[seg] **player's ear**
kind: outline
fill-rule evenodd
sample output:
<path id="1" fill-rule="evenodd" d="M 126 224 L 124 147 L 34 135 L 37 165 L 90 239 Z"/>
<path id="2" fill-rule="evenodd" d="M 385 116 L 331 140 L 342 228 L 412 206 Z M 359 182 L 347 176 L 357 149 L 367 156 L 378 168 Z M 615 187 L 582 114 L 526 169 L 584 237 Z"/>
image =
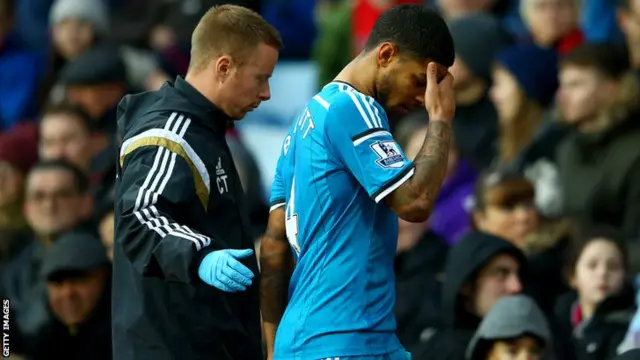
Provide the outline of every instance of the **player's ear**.
<path id="1" fill-rule="evenodd" d="M 378 48 L 376 56 L 377 63 L 379 67 L 385 67 L 389 66 L 398 53 L 397 48 L 394 44 L 387 42 L 383 42 Z"/>
<path id="2" fill-rule="evenodd" d="M 215 67 L 215 72 L 219 80 L 222 82 L 226 81 L 229 77 L 232 69 L 233 63 L 231 57 L 228 55 L 223 55 L 217 59 L 214 65 Z"/>

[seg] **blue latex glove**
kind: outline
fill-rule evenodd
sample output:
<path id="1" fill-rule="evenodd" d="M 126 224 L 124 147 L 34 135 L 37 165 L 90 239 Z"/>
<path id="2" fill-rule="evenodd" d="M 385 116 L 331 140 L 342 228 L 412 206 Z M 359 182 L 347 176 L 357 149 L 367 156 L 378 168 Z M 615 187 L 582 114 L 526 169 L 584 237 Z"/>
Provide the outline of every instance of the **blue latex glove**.
<path id="1" fill-rule="evenodd" d="M 253 250 L 249 249 L 244 250 L 222 250 L 214 251 L 206 255 L 199 266 L 198 270 L 198 274 L 202 281 L 223 291 L 230 292 L 244 291 L 247 287 L 251 285 L 254 273 L 236 259 L 242 259 L 253 255 Z"/>

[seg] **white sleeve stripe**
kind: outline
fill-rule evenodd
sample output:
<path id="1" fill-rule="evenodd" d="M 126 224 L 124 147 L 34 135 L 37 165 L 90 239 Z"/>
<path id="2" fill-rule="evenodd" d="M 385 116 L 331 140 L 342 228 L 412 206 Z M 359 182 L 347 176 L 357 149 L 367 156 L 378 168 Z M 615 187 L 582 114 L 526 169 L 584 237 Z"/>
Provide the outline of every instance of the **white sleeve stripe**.
<path id="1" fill-rule="evenodd" d="M 158 148 L 152 167 L 139 191 L 135 202 L 134 211 L 137 211 L 142 206 L 142 202 L 143 198 L 147 197 L 147 190 L 146 190 L 149 186 L 151 181 L 154 177 L 157 170 L 158 170 L 158 166 L 163 153 L 160 148 Z"/>
<path id="2" fill-rule="evenodd" d="M 167 176 L 163 176 L 162 173 L 169 173 L 165 171 L 168 162 L 171 156 L 171 152 L 167 151 L 163 151 L 162 153 L 160 165 L 159 170 L 157 170 L 157 176 L 154 177 L 149 188 L 147 189 L 142 206 L 142 209 L 147 208 L 151 204 L 155 204 L 158 198 L 156 189 L 158 189 L 161 182 L 164 182 L 164 178 Z"/>
<path id="3" fill-rule="evenodd" d="M 203 235 L 195 232 L 190 228 L 182 224 L 181 229 L 184 231 L 199 239 L 205 243 L 205 246 L 208 246 L 210 243 L 210 239 Z"/>
<path id="4" fill-rule="evenodd" d="M 166 217 L 159 215 L 155 217 L 152 217 L 148 215 L 145 216 L 145 212 L 139 211 L 134 213 L 135 215 L 140 222 L 151 230 L 157 232 L 160 236 L 164 238 L 168 235 L 174 235 L 192 241 L 196 246 L 197 249 L 201 245 L 200 241 L 195 237 L 189 234 L 182 230 L 176 230 L 171 228 L 170 223 Z M 150 209 L 144 209 L 148 214 L 148 210 L 152 212 L 157 214 L 158 212 L 154 205 Z"/>
<path id="5" fill-rule="evenodd" d="M 142 224 L 147 226 L 151 230 L 155 231 L 163 238 L 169 235 L 173 235 L 194 242 L 197 249 L 200 245 L 201 247 L 201 242 L 195 237 L 189 234 L 182 230 L 178 230 L 170 228 L 170 223 L 166 217 L 162 216 L 158 216 L 154 218 L 144 218 L 141 212 L 136 212 L 135 214 L 138 219 Z M 152 212 L 157 213 L 157 209 L 155 209 L 155 206 L 152 206 Z"/>
<path id="6" fill-rule="evenodd" d="M 134 207 L 133 212 L 139 221 L 150 229 L 158 233 L 163 238 L 170 234 L 191 241 L 195 244 L 197 251 L 209 245 L 211 241 L 208 237 L 197 233 L 187 227 L 170 221 L 159 213 L 157 209 L 156 204 L 160 195 L 164 190 L 173 172 L 175 165 L 177 154 L 174 153 L 163 147 L 159 147 L 156 154 L 152 167 L 139 190 Z M 190 123 L 190 118 L 185 120 L 184 116 L 173 113 L 169 118 L 164 129 L 181 139 L 184 135 Z"/>
<path id="7" fill-rule="evenodd" d="M 393 136 L 388 131 L 380 130 L 381 131 L 376 131 L 365 136 L 359 138 L 354 141 L 353 142 L 353 146 L 357 146 L 369 139 L 379 136 Z"/>
<path id="8" fill-rule="evenodd" d="M 368 101 L 371 106 L 372 107 L 375 114 L 375 118 L 376 118 L 381 128 L 383 127 L 382 125 L 382 121 L 378 108 L 375 106 L 373 97 L 368 97 Z"/>
<path id="9" fill-rule="evenodd" d="M 368 128 L 374 128 L 375 126 L 364 110 L 353 92 L 349 91 L 345 91 L 352 100 L 356 106 L 362 118 L 365 122 L 367 124 Z"/>
<path id="10" fill-rule="evenodd" d="M 362 101 L 362 103 L 367 110 L 368 113 L 374 125 L 374 127 L 382 128 L 382 124 L 379 118 L 375 116 L 373 111 L 372 108 L 372 104 L 369 103 L 366 96 L 364 94 L 357 92 L 358 95 Z"/>
<path id="11" fill-rule="evenodd" d="M 357 90 L 352 87 L 348 85 L 339 83 L 338 87 L 341 92 L 345 92 L 357 94 L 361 101 L 362 106 L 367 109 L 369 116 L 364 116 L 365 112 L 361 106 L 359 101 L 352 96 L 351 97 L 368 126 L 370 124 L 370 128 L 384 128 L 380 114 L 379 109 L 374 105 L 375 100 L 373 97 L 364 95 Z"/>
<path id="12" fill-rule="evenodd" d="M 202 246 L 204 244 L 195 237 L 184 232 L 171 227 L 175 224 L 171 222 L 165 217 L 160 215 L 155 205 L 159 193 L 152 188 L 146 189 L 141 187 L 139 193 L 146 192 L 145 196 L 151 193 L 152 204 L 145 203 L 142 208 L 134 209 L 134 213 L 139 220 L 150 229 L 156 231 L 162 238 L 168 235 L 172 235 L 193 241 L 199 251 Z M 157 173 L 158 177 L 166 177 L 172 173 L 163 170 L 165 169 L 167 155 L 172 155 L 171 152 L 164 148 L 159 148 L 158 151 L 162 154 L 162 158 L 164 158 L 163 165 Z M 148 176 L 150 177 L 155 172 L 150 172 Z M 155 180 L 154 184 L 158 182 Z"/>
<path id="13" fill-rule="evenodd" d="M 340 92 L 345 92 L 351 99 L 355 105 L 359 112 L 362 118 L 365 122 L 368 128 L 374 128 L 374 125 L 371 120 L 362 107 L 360 103 L 354 93 L 354 92 L 350 91 L 350 88 L 345 85 L 343 85 L 339 87 Z"/>
<path id="14" fill-rule="evenodd" d="M 376 196 L 377 197 L 373 200 L 377 203 L 381 201 L 383 199 L 388 195 L 399 187 L 410 178 L 412 177 L 415 171 L 415 168 L 412 168 L 408 173 L 395 183 Z"/>
<path id="15" fill-rule="evenodd" d="M 170 234 L 176 235 L 190 240 L 199 245 L 198 239 L 203 242 L 207 247 L 210 243 L 210 240 L 206 236 L 196 233 L 192 230 L 186 226 L 182 225 L 182 226 L 174 222 L 170 222 L 167 218 L 159 214 L 157 207 L 154 205 L 150 207 L 151 212 L 154 214 L 153 219 L 156 224 L 161 228 L 165 230 Z"/>
<path id="16" fill-rule="evenodd" d="M 125 141 L 121 147 L 120 154 L 121 158 L 126 155 L 129 147 L 138 141 L 148 138 L 161 138 L 173 143 L 175 143 L 181 147 L 185 154 L 195 167 L 206 188 L 207 194 L 210 190 L 210 176 L 207 169 L 202 160 L 189 144 L 183 137 L 191 121 L 188 117 L 183 123 L 184 116 L 180 115 L 175 123 L 171 127 L 171 123 L 178 114 L 173 113 L 164 129 L 155 128 L 143 132 Z"/>
<path id="17" fill-rule="evenodd" d="M 283 203 L 275 204 L 270 207 L 269 213 L 279 208 L 284 206 L 285 205 L 284 201 Z"/>
<path id="18" fill-rule="evenodd" d="M 330 104 L 324 99 L 319 95 L 316 95 L 312 98 L 318 102 L 322 107 L 327 110 L 330 108 Z"/>

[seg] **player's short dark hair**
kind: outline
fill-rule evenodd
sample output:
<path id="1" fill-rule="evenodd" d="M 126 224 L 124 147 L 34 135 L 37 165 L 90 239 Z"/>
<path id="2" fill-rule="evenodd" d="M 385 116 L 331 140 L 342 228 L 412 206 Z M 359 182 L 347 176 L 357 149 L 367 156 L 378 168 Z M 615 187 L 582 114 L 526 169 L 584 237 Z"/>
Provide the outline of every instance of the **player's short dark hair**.
<path id="1" fill-rule="evenodd" d="M 41 119 L 51 115 L 69 115 L 74 117 L 80 120 L 80 124 L 88 131 L 94 130 L 94 122 L 92 118 L 82 106 L 65 102 L 60 103 L 52 104 L 47 105 L 43 111 L 41 117 Z"/>
<path id="2" fill-rule="evenodd" d="M 453 65 L 455 54 L 453 40 L 446 23 L 436 12 L 421 5 L 404 4 L 392 8 L 383 13 L 376 22 L 365 46 L 366 51 L 372 50 L 384 42 L 390 42 L 396 45 L 401 53 L 405 53 L 415 58 L 422 60 L 429 59 L 448 67 Z"/>
<path id="3" fill-rule="evenodd" d="M 67 171 L 73 176 L 75 183 L 76 190 L 80 193 L 86 193 L 88 189 L 89 185 L 89 181 L 87 175 L 80 169 L 74 165 L 65 160 L 61 159 L 56 159 L 54 160 L 47 160 L 41 161 L 31 168 L 30 174 L 40 171 L 55 170 Z"/>

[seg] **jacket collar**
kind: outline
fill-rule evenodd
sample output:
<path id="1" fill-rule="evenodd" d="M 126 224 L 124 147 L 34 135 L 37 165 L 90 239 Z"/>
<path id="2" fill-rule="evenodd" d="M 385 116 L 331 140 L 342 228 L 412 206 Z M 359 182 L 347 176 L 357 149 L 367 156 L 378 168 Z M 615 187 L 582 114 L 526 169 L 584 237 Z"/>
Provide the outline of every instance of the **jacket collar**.
<path id="1" fill-rule="evenodd" d="M 178 76 L 174 83 L 174 88 L 179 91 L 193 104 L 199 109 L 198 113 L 202 115 L 202 120 L 206 122 L 206 125 L 213 126 L 215 131 L 224 137 L 227 129 L 233 125 L 233 120 L 223 111 L 185 80 L 182 76 Z"/>

